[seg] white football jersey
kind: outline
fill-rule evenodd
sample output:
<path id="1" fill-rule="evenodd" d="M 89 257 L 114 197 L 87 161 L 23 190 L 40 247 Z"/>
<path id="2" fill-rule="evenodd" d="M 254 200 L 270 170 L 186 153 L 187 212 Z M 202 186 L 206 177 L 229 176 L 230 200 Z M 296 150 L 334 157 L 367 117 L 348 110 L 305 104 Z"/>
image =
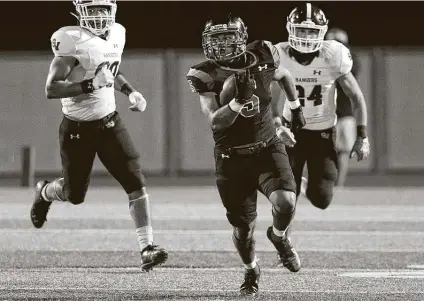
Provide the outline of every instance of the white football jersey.
<path id="1" fill-rule="evenodd" d="M 107 41 L 78 26 L 72 26 L 62 27 L 53 34 L 51 38 L 51 46 L 55 56 L 74 56 L 80 63 L 73 69 L 65 81 L 78 82 L 95 77 L 96 71 L 106 66 L 116 76 L 121 62 L 121 58 L 125 44 L 125 28 L 116 22 L 110 29 L 109 35 Z M 71 119 L 81 121 L 88 121 L 100 119 L 115 111 L 116 107 L 114 86 L 110 87 L 104 87 L 87 94 L 82 94 L 74 97 L 64 98 L 61 99 L 63 113 Z"/>
<path id="2" fill-rule="evenodd" d="M 353 64 L 352 58 L 349 49 L 337 41 L 329 40 L 323 42 L 323 45 L 318 54 L 309 65 L 302 65 L 289 55 L 289 51 L 290 47 L 287 41 L 275 45 L 279 51 L 280 55 L 280 66 L 288 70 L 294 79 L 299 99 L 302 105 L 304 115 L 306 122 L 304 129 L 315 130 L 321 130 L 330 128 L 336 125 L 337 121 L 336 110 L 336 101 L 337 95 L 336 84 L 336 80 L 340 77 L 350 72 Z M 284 106 L 283 115 L 287 120 L 291 121 L 291 113 L 288 101 L 284 98 Z M 284 92 L 281 96 L 285 98 Z"/>

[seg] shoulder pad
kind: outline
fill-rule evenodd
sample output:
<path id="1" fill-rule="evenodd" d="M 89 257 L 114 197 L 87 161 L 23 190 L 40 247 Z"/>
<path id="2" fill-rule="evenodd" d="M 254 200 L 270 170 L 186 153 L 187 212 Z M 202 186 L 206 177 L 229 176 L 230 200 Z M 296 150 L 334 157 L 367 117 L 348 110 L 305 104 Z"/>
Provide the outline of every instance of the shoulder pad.
<path id="1" fill-rule="evenodd" d="M 64 27 L 60 29 L 53 33 L 51 37 L 51 46 L 53 53 L 57 56 L 75 56 L 77 51 L 76 46 L 77 41 L 81 38 L 81 29 L 76 26 L 70 26 L 68 27 Z"/>
<path id="2" fill-rule="evenodd" d="M 287 56 L 288 56 L 288 52 L 289 48 L 290 47 L 288 42 L 281 42 L 279 43 L 274 45 L 277 50 L 279 54 L 280 62 Z"/>
<path id="3" fill-rule="evenodd" d="M 275 67 L 278 67 L 280 62 L 280 57 L 279 53 L 277 49 L 271 42 L 264 40 L 255 40 L 247 45 L 247 50 L 254 52 L 257 51 L 261 52 L 266 51 L 271 56 L 274 63 Z"/>
<path id="4" fill-rule="evenodd" d="M 203 64 L 201 64 L 191 68 L 186 76 L 188 82 L 191 89 L 193 93 L 203 93 L 212 91 L 212 90 L 214 86 L 214 80 L 210 74 L 203 68 L 201 68 Z"/>
<path id="5" fill-rule="evenodd" d="M 353 63 L 352 57 L 348 48 L 341 43 L 333 40 L 324 41 L 322 49 L 322 53 L 324 57 L 329 63 L 331 67 L 341 75 L 345 75 L 351 71 Z"/>
<path id="6" fill-rule="evenodd" d="M 113 24 L 113 28 L 114 28 L 118 29 L 124 33 L 126 32 L 126 29 L 122 24 L 114 22 L 116 23 Z"/>
<path id="7" fill-rule="evenodd" d="M 123 45 L 125 45 L 126 39 L 126 28 L 122 25 L 118 23 L 114 23 L 112 30 L 115 30 L 117 33 L 118 38 L 122 44 Z"/>

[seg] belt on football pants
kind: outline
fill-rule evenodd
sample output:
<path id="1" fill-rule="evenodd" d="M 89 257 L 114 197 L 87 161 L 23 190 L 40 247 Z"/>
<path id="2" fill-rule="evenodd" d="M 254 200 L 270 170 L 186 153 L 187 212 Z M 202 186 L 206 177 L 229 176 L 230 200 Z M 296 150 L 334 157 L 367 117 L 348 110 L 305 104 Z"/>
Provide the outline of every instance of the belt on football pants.
<path id="1" fill-rule="evenodd" d="M 268 145 L 275 137 L 276 136 L 272 136 L 272 137 L 266 140 L 261 141 L 249 144 L 242 145 L 229 148 L 226 149 L 226 152 L 231 155 L 253 155 L 258 153 L 268 146 Z"/>
<path id="2" fill-rule="evenodd" d="M 65 115 L 65 118 L 69 120 L 71 122 L 77 123 L 79 127 L 80 126 L 87 126 L 100 125 L 98 124 L 108 127 L 108 123 L 109 124 L 114 121 L 111 120 L 118 114 L 117 111 L 115 111 L 111 113 L 100 119 L 89 121 L 80 121 L 74 120 Z"/>

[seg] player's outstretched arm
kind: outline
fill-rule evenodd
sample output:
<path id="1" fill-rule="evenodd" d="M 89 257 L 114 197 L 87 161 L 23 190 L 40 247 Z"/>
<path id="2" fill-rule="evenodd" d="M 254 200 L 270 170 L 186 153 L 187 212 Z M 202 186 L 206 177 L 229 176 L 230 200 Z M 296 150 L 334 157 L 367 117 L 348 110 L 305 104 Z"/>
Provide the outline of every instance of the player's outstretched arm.
<path id="1" fill-rule="evenodd" d="M 116 77 L 115 76 L 114 85 L 115 89 L 121 92 L 129 97 L 129 100 L 132 105 L 129 108 L 130 110 L 140 112 L 144 111 L 146 108 L 147 103 L 145 99 L 140 92 L 137 91 L 127 80 L 123 74 L 119 71 L 118 72 L 118 73 Z"/>

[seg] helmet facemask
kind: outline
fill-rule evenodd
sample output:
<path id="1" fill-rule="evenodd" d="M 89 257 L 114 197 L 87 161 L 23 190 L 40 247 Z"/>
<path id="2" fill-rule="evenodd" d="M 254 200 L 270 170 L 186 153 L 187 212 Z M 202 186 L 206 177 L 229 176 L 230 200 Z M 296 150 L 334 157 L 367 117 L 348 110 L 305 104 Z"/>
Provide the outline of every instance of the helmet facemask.
<path id="1" fill-rule="evenodd" d="M 300 24 L 294 24 L 290 22 L 287 23 L 287 30 L 289 34 L 289 45 L 293 48 L 299 52 L 304 53 L 312 53 L 317 51 L 321 49 L 323 43 L 324 37 L 328 29 L 327 25 L 317 25 L 311 21 L 305 21 Z"/>
<path id="2" fill-rule="evenodd" d="M 236 24 L 232 25 L 231 22 L 229 25 L 225 24 L 218 24 L 206 28 L 202 35 L 202 44 L 205 56 L 208 60 L 221 61 L 230 60 L 240 56 L 246 52 L 247 33 Z"/>
<path id="3" fill-rule="evenodd" d="M 80 26 L 90 31 L 95 35 L 102 35 L 106 33 L 109 29 L 115 22 L 115 18 L 117 7 L 115 0 L 78 0 L 73 2 L 74 3 L 78 16 L 76 16 L 80 23 Z"/>

